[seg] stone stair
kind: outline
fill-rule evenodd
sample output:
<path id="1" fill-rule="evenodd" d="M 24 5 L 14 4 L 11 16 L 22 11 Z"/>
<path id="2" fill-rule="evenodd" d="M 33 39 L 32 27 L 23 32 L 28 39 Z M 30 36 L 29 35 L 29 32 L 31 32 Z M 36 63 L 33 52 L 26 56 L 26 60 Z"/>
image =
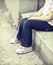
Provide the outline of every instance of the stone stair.
<path id="1" fill-rule="evenodd" d="M 42 60 L 44 64 L 49 65 L 53 65 L 53 32 L 35 32 L 37 33 L 33 33 L 35 34 L 34 38 L 35 42 L 34 40 L 35 44 L 34 46 L 35 50 L 35 51 L 40 59 Z"/>

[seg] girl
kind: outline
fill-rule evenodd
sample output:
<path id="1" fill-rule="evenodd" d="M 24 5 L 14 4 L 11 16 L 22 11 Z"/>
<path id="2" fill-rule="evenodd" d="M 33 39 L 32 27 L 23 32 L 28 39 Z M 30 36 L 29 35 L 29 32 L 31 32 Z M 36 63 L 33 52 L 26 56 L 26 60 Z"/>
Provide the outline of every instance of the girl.
<path id="1" fill-rule="evenodd" d="M 19 27 L 19 31 L 16 36 L 17 37 L 13 39 L 12 38 L 11 43 L 19 43 L 20 41 L 21 48 L 17 49 L 16 52 L 19 53 L 26 53 L 32 51 L 32 29 L 34 29 L 38 31 L 53 31 L 53 0 L 45 0 L 45 5 L 37 12 L 35 12 L 37 13 L 33 15 L 28 18 L 22 19 Z"/>

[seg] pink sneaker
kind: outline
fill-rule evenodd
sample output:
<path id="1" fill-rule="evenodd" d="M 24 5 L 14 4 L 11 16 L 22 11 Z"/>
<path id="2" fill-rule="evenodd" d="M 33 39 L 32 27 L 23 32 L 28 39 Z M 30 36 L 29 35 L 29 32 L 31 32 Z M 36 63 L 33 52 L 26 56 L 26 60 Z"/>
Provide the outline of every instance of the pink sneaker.
<path id="1" fill-rule="evenodd" d="M 32 47 L 26 47 L 20 46 L 22 47 L 18 49 L 17 48 L 16 53 L 20 54 L 24 54 L 32 51 Z"/>
<path id="2" fill-rule="evenodd" d="M 21 41 L 16 38 L 14 38 L 9 41 L 13 44 L 20 43 Z"/>

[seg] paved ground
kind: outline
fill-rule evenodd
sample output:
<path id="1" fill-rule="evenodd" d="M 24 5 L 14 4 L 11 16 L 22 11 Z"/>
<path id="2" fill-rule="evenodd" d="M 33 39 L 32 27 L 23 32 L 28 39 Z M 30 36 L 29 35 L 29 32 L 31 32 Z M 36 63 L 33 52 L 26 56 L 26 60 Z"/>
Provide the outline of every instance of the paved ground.
<path id="1" fill-rule="evenodd" d="M 21 45 L 19 44 L 10 44 L 10 39 L 15 35 L 16 31 L 15 29 L 11 27 L 10 23 L 7 22 L 7 19 L 4 18 L 8 16 L 5 15 L 5 17 L 0 11 L 0 65 L 43 65 L 43 63 L 41 61 L 34 52 L 26 53 L 28 54 L 20 55 L 16 54 L 15 50 Z"/>

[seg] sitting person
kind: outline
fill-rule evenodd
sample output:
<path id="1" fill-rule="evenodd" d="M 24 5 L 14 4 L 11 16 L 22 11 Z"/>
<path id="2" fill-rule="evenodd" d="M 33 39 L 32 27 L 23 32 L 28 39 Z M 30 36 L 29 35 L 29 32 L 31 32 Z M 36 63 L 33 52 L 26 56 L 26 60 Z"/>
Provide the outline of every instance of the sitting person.
<path id="1" fill-rule="evenodd" d="M 19 31 L 16 36 L 17 37 L 13 39 L 12 38 L 11 43 L 20 43 L 21 47 L 22 48 L 19 48 L 15 51 L 18 53 L 22 53 L 20 54 L 25 53 L 32 51 L 32 29 L 36 30 L 37 31 L 49 31 L 47 32 L 52 31 L 53 33 L 53 0 L 45 0 L 45 5 L 37 12 L 33 15 L 27 18 L 22 19 L 20 22 Z"/>

